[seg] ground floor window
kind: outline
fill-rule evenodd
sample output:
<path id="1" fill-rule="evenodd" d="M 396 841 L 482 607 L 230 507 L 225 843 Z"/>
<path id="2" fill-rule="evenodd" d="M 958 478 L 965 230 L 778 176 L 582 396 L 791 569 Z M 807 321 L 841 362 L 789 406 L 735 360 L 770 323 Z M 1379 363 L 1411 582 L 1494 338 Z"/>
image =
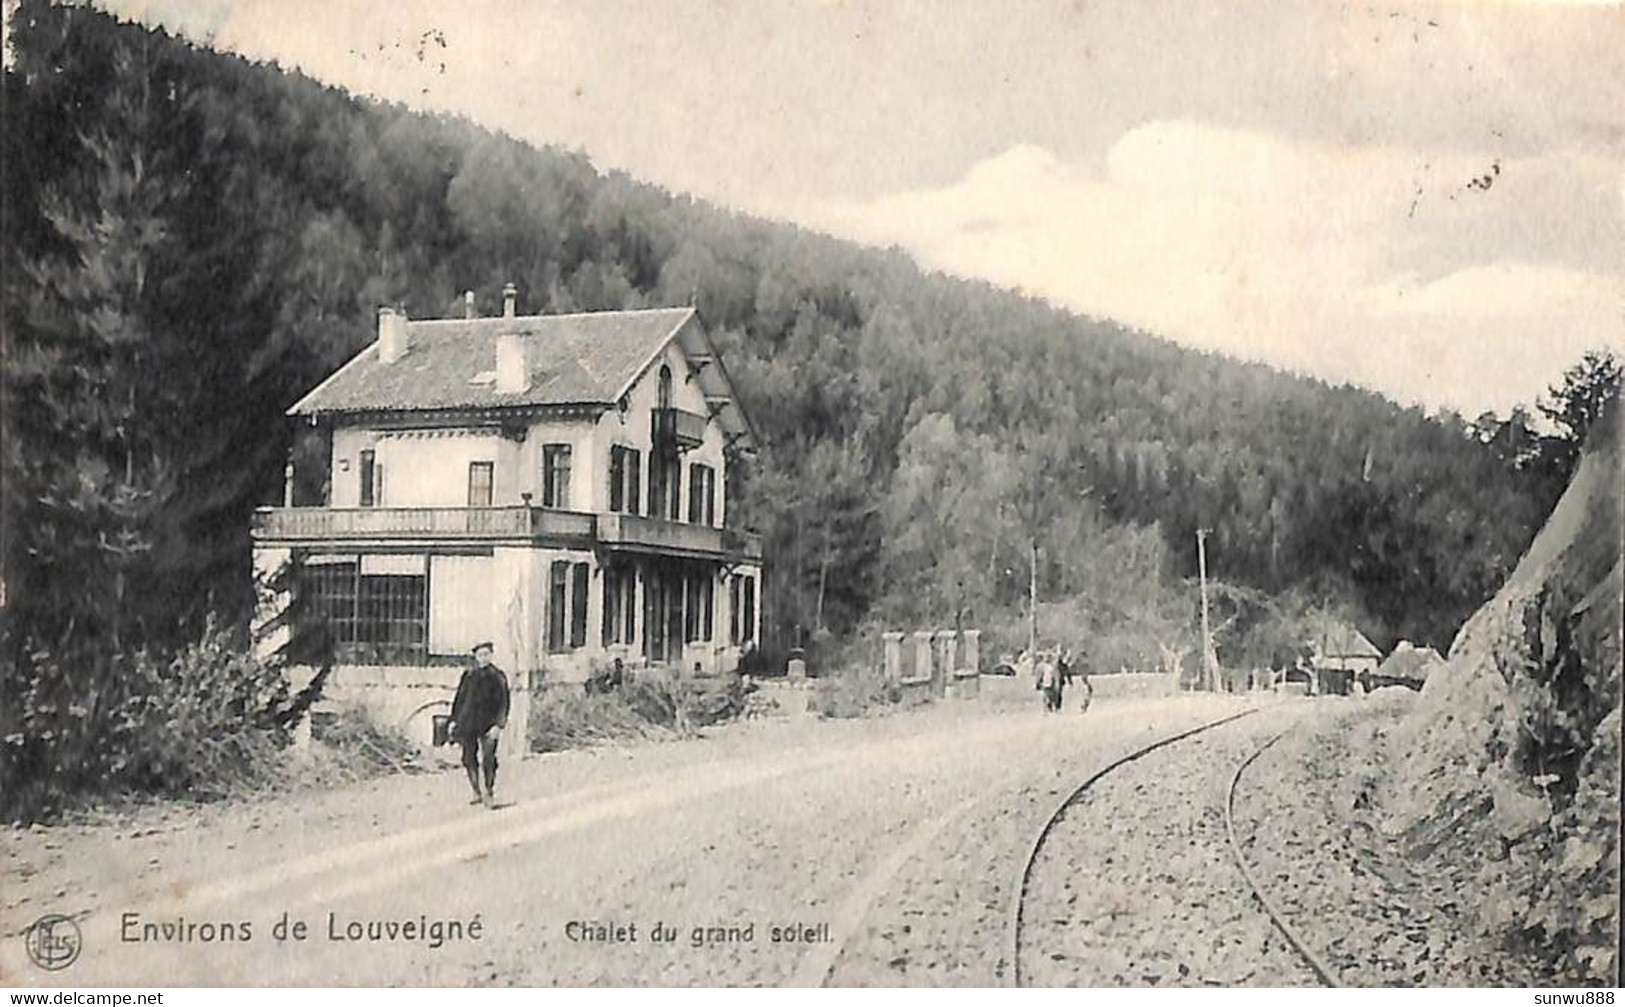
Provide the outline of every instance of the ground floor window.
<path id="1" fill-rule="evenodd" d="M 588 615 L 588 588 L 590 573 L 588 563 L 575 563 L 573 567 L 570 644 L 572 649 L 585 646 L 587 637 Z"/>
<path id="2" fill-rule="evenodd" d="M 551 564 L 547 635 L 549 653 L 565 653 L 586 645 L 587 630 L 588 585 L 590 576 L 589 565 L 584 562 L 555 561 Z"/>
<path id="3" fill-rule="evenodd" d="M 604 570 L 603 581 L 602 644 L 606 647 L 616 644 L 631 644 L 635 641 L 636 618 L 636 591 L 637 577 L 636 570 L 631 567 L 611 567 Z"/>
<path id="4" fill-rule="evenodd" d="M 686 642 L 708 641 L 713 638 L 714 624 L 714 580 L 708 572 L 696 572 L 686 578 L 685 636 Z"/>
<path id="5" fill-rule="evenodd" d="M 716 613 L 719 568 L 713 563 L 668 559 L 648 560 L 642 567 L 642 626 L 644 654 L 651 662 L 686 665 L 684 654 L 687 645 L 717 640 Z"/>
<path id="6" fill-rule="evenodd" d="M 307 557 L 300 578 L 296 631 L 306 645 L 312 645 L 312 633 L 326 638 L 313 644 L 316 652 L 329 653 L 340 663 L 375 664 L 419 663 L 428 657 L 428 579 L 423 556 L 370 556 L 337 558 Z"/>
<path id="7" fill-rule="evenodd" d="M 755 637 L 756 613 L 756 582 L 754 577 L 742 574 L 736 574 L 729 578 L 730 642 L 737 645 L 750 642 Z"/>
<path id="8" fill-rule="evenodd" d="M 569 579 L 569 562 L 555 561 L 550 566 L 550 586 L 547 635 L 549 653 L 562 653 L 568 650 L 566 643 L 566 619 Z"/>
<path id="9" fill-rule="evenodd" d="M 738 574 L 728 577 L 728 603 L 730 619 L 729 643 L 737 646 L 740 642 L 740 606 L 741 578 Z"/>

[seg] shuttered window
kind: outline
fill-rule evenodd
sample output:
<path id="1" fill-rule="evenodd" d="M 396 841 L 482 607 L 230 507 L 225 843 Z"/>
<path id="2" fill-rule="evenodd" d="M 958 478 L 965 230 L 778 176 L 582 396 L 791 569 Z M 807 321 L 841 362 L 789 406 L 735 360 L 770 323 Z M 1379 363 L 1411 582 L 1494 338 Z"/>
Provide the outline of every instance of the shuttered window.
<path id="1" fill-rule="evenodd" d="M 588 611 L 589 567 L 587 563 L 576 563 L 574 567 L 572 584 L 570 645 L 572 649 L 585 646 L 587 639 Z"/>
<path id="2" fill-rule="evenodd" d="M 547 634 L 549 652 L 554 653 L 566 652 L 566 629 L 567 599 L 569 580 L 569 562 L 557 561 L 551 564 L 550 573 L 550 587 Z"/>
<path id="3" fill-rule="evenodd" d="M 715 526 L 715 471 L 711 466 L 699 463 L 690 466 L 688 517 L 689 523 Z"/>
<path id="4" fill-rule="evenodd" d="M 626 464 L 626 508 L 627 512 L 635 515 L 640 513 L 639 503 L 641 491 L 641 452 L 635 449 L 627 449 L 625 454 Z"/>

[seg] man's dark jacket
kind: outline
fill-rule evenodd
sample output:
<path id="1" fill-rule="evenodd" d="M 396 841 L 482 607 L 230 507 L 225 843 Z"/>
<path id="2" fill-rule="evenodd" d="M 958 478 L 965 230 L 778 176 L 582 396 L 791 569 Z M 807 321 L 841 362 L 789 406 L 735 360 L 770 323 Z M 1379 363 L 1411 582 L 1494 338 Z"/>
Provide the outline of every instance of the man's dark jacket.
<path id="1" fill-rule="evenodd" d="M 461 677 L 451 710 L 455 740 L 462 741 L 478 738 L 495 725 L 505 726 L 509 714 L 510 698 L 508 682 L 504 673 L 494 665 L 468 668 Z"/>

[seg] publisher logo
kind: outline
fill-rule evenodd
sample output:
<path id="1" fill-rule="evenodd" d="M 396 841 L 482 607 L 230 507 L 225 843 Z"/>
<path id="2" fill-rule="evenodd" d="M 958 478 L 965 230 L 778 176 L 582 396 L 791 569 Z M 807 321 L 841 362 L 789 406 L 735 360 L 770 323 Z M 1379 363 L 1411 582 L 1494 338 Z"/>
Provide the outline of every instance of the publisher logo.
<path id="1" fill-rule="evenodd" d="M 24 933 L 25 948 L 31 961 L 40 968 L 51 971 L 62 970 L 73 964 L 79 956 L 82 945 L 82 935 L 79 927 L 73 919 L 59 914 L 47 914 L 34 922 Z"/>

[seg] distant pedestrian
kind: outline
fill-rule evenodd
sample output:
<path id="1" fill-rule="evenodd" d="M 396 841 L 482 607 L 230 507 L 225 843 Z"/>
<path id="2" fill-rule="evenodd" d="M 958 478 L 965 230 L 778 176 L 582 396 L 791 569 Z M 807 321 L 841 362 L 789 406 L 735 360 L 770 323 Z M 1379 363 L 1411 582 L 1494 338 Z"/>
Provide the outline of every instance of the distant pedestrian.
<path id="1" fill-rule="evenodd" d="M 615 656 L 609 668 L 595 671 L 585 684 L 585 690 L 588 695 L 602 694 L 606 695 L 619 689 L 624 681 L 624 666 L 622 658 Z"/>
<path id="2" fill-rule="evenodd" d="M 1055 660 L 1041 659 L 1038 676 L 1040 689 L 1044 694 L 1045 709 L 1050 712 L 1058 712 L 1061 708 L 1064 694 L 1065 678 L 1058 656 Z"/>
<path id="3" fill-rule="evenodd" d="M 510 711 L 510 691 L 506 675 L 492 663 L 493 645 L 483 641 L 473 648 L 474 665 L 463 672 L 452 706 L 448 735 L 462 745 L 462 762 L 475 795 L 470 804 L 482 803 L 488 808 L 494 806 L 494 788 L 498 763 L 498 747 Z"/>
<path id="4" fill-rule="evenodd" d="M 1084 692 L 1083 699 L 1080 705 L 1080 712 L 1087 712 L 1092 700 L 1093 691 L 1086 662 L 1069 648 L 1064 654 L 1061 660 L 1062 676 L 1065 685 L 1080 684 Z"/>

